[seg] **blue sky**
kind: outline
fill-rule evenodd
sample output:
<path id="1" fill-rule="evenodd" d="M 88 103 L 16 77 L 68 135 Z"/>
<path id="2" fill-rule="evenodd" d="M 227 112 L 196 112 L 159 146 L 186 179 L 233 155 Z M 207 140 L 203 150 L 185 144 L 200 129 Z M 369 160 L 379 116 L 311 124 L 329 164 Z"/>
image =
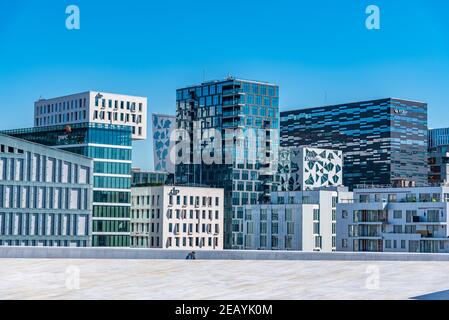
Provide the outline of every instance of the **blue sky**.
<path id="1" fill-rule="evenodd" d="M 429 127 L 449 127 L 449 2 L 444 0 L 318 0 L 314 1 L 294 0 L 261 1 L 257 0 L 228 0 L 224 2 L 207 0 L 122 1 L 88 0 L 57 1 L 51 0 L 19 0 L 0 2 L 0 129 L 33 126 L 33 102 L 40 97 L 52 97 L 91 89 L 95 90 L 148 96 L 150 112 L 175 113 L 175 88 L 200 82 L 204 79 L 222 78 L 229 74 L 244 78 L 269 81 L 279 84 L 281 110 L 386 97 L 397 97 L 429 102 Z M 134 165 L 152 170 L 151 138 L 135 144 Z M 65 27 L 65 8 L 71 4 L 79 5 L 81 13 L 81 30 L 68 31 Z M 365 25 L 365 8 L 372 3 L 381 8 L 381 30 L 366 30 Z"/>

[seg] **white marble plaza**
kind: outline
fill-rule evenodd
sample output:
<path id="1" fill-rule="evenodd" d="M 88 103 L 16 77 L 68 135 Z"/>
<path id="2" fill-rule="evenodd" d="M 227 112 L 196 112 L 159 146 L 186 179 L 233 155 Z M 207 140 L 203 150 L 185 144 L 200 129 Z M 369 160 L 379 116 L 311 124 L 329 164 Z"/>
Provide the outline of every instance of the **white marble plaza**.
<path id="1" fill-rule="evenodd" d="M 433 294 L 429 297 L 445 298 L 446 294 L 434 294 L 449 289 L 449 262 L 376 262 L 326 261 L 226 261 L 150 260 L 79 260 L 57 259 L 40 260 L 18 259 L 0 259 L 0 299 L 408 299 Z"/>

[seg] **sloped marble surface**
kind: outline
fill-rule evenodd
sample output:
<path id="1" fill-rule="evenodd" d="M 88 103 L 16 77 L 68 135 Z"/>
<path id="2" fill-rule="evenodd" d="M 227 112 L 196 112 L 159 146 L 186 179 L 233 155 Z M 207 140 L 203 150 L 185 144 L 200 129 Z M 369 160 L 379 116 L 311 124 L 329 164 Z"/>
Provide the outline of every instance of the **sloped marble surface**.
<path id="1" fill-rule="evenodd" d="M 409 299 L 449 290 L 449 262 L 400 262 L 320 261 L 232 261 L 150 260 L 80 260 L 58 259 L 0 259 L 0 299 L 192 299 L 370 299 Z"/>

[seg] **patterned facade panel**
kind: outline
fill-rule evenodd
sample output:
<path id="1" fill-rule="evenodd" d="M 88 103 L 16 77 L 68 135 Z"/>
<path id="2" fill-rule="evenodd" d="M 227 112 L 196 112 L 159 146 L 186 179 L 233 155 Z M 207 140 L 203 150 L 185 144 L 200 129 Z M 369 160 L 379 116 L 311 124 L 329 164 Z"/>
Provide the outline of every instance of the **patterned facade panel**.
<path id="1" fill-rule="evenodd" d="M 174 116 L 154 114 L 152 116 L 153 140 L 153 145 L 154 167 L 156 171 L 162 171 L 174 174 L 175 170 L 174 159 L 170 159 L 170 151 L 173 144 L 170 139 L 172 133 L 175 127 L 176 123 L 176 117 Z"/>
<path id="2" fill-rule="evenodd" d="M 343 184 L 343 157 L 341 151 L 312 148 L 296 148 L 281 148 L 279 158 L 279 175 L 280 191 L 296 191 L 311 190 L 317 188 L 331 186 L 339 186 Z"/>

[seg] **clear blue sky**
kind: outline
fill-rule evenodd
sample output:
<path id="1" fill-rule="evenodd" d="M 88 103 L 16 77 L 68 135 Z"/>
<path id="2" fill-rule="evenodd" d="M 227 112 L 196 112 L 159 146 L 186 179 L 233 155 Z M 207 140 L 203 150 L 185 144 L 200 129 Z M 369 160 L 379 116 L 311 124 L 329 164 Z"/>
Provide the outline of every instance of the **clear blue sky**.
<path id="1" fill-rule="evenodd" d="M 60 1 L 48 0 L 18 1 L 0 1 L 0 129 L 33 126 L 33 102 L 41 96 L 50 97 L 88 90 L 96 90 L 148 96 L 150 112 L 175 113 L 175 89 L 207 79 L 222 78 L 229 74 L 244 78 L 269 81 L 279 83 L 281 110 L 392 96 L 429 102 L 429 127 L 449 126 L 449 0 L 315 0 L 279 0 L 275 1 L 241 0 L 214 1 L 210 0 L 142 0 L 110 1 L 86 0 Z M 148 169 L 152 168 L 151 140 L 137 143 L 134 158 L 135 165 Z M 71 4 L 79 5 L 81 13 L 81 30 L 69 32 L 65 27 L 65 7 Z M 365 28 L 365 8 L 372 3 L 381 8 L 381 31 L 370 31 Z"/>

